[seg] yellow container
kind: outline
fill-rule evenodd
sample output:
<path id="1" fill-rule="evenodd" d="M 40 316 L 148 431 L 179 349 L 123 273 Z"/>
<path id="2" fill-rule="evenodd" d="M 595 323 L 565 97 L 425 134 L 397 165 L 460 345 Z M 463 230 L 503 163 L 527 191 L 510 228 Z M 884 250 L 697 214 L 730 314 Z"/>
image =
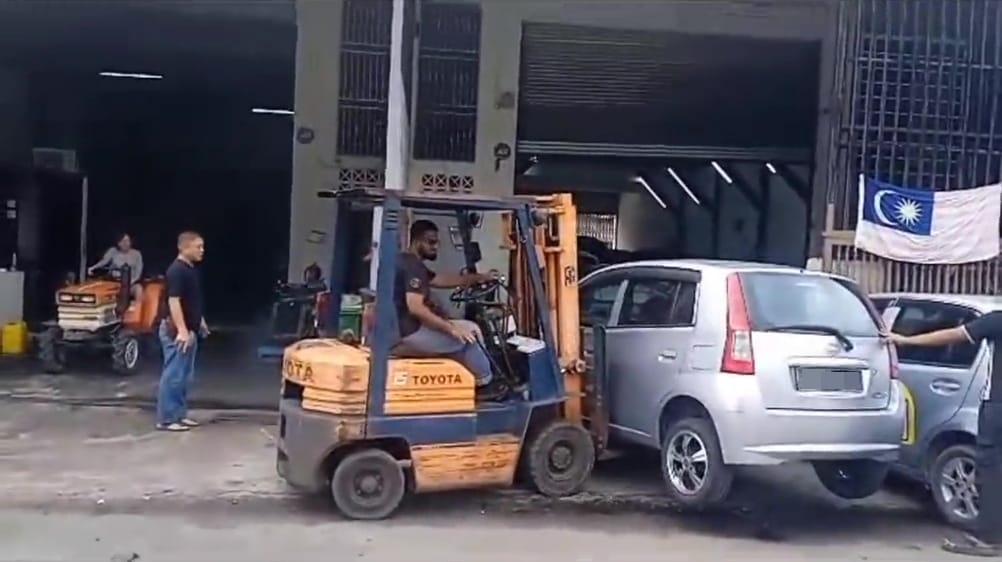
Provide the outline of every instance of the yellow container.
<path id="1" fill-rule="evenodd" d="M 27 352 L 28 342 L 28 330 L 26 322 L 13 322 L 4 325 L 2 329 L 2 337 L 0 337 L 0 352 L 5 355 L 22 355 Z"/>

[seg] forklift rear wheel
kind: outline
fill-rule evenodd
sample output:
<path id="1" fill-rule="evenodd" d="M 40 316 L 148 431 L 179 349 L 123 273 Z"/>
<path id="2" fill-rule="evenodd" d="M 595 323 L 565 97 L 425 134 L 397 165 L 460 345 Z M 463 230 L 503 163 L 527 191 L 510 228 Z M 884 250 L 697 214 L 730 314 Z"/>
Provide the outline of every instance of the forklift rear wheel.
<path id="1" fill-rule="evenodd" d="M 58 374 L 64 372 L 66 363 L 65 352 L 61 344 L 62 340 L 62 330 L 56 326 L 52 326 L 45 330 L 38 338 L 38 356 L 46 373 L 53 374 Z"/>
<path id="2" fill-rule="evenodd" d="M 396 459 L 384 451 L 377 449 L 365 449 L 349 454 L 339 463 L 332 476 L 330 486 L 334 504 L 346 518 L 358 520 L 379 520 L 390 516 L 399 506 L 402 501 L 406 488 L 404 473 Z"/>
<path id="3" fill-rule="evenodd" d="M 114 371 L 124 375 L 130 375 L 134 374 L 139 370 L 140 362 L 140 342 L 138 336 L 128 331 L 120 331 L 113 336 L 113 341 L 112 364 Z"/>
<path id="4" fill-rule="evenodd" d="M 590 433 L 579 425 L 563 421 L 551 422 L 535 433 L 528 445 L 525 458 L 525 472 L 533 486 L 538 492 L 551 497 L 562 497 L 572 495 L 579 491 L 591 473 L 595 462 L 595 447 Z"/>

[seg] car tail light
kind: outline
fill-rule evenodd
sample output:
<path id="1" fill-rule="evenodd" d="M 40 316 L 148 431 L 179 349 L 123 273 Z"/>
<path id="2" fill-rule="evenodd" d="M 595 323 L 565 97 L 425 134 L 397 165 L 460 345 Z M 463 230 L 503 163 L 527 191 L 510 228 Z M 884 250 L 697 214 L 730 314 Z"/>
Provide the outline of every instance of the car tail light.
<path id="1" fill-rule="evenodd" d="M 744 294 L 739 274 L 732 274 L 727 277 L 727 320 L 724 351 L 722 360 L 721 371 L 736 374 L 754 374 L 755 370 L 751 333 L 751 328 Z"/>

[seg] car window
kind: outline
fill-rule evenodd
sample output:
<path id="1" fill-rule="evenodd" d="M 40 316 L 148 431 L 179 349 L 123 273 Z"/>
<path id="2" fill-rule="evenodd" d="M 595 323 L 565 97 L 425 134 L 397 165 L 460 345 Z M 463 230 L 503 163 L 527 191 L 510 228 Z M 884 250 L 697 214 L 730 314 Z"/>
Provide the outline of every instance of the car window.
<path id="1" fill-rule="evenodd" d="M 628 282 L 617 326 L 647 327 L 667 327 L 691 325 L 693 315 L 695 284 L 660 278 L 636 278 Z"/>
<path id="2" fill-rule="evenodd" d="M 608 325 L 614 304 L 622 284 L 622 278 L 604 281 L 599 281 L 586 287 L 582 288 L 580 295 L 580 304 L 581 324 L 585 326 Z"/>
<path id="3" fill-rule="evenodd" d="M 958 306 L 927 302 L 899 302 L 900 311 L 894 322 L 893 331 L 905 335 L 913 335 L 948 328 L 956 327 L 974 319 L 976 315 L 973 311 Z M 959 368 L 969 368 L 978 353 L 979 345 L 968 342 L 960 342 L 944 346 L 929 347 L 923 346 L 902 346 L 897 349 L 900 362 Z"/>
<path id="4" fill-rule="evenodd" d="M 832 327 L 849 337 L 875 337 L 879 335 L 878 320 L 866 299 L 855 285 L 847 281 L 820 275 L 808 275 L 793 273 L 754 272 L 740 274 L 753 329 L 762 330 L 784 326 L 810 325 Z"/>

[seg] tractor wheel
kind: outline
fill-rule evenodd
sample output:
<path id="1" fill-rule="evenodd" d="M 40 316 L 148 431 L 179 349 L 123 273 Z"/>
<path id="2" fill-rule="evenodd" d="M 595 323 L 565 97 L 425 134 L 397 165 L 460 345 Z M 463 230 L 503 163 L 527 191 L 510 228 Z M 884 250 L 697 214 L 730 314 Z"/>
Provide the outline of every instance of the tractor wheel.
<path id="1" fill-rule="evenodd" d="M 141 350 L 140 341 L 138 336 L 130 331 L 123 330 L 114 334 L 112 338 L 112 367 L 115 372 L 124 375 L 132 375 L 138 372 L 140 366 Z"/>
<path id="2" fill-rule="evenodd" d="M 41 362 L 45 372 L 51 374 L 58 374 L 64 372 L 66 363 L 65 350 L 62 344 L 62 329 L 56 326 L 52 326 L 45 330 L 39 337 L 37 341 L 38 349 L 38 357 Z"/>
<path id="3" fill-rule="evenodd" d="M 523 471 L 534 488 L 539 492 L 550 497 L 565 497 L 577 493 L 591 473 L 594 466 L 596 455 L 594 444 L 591 435 L 583 427 L 566 421 L 555 421 L 549 423 L 533 434 L 529 441 L 523 445 Z"/>
<path id="4" fill-rule="evenodd" d="M 403 470 L 395 458 L 385 451 L 377 449 L 363 449 L 350 454 L 339 463 L 331 478 L 330 487 L 333 500 L 336 507 L 346 518 L 358 520 L 377 520 L 387 518 L 397 510 L 406 492 L 406 482 Z"/>

